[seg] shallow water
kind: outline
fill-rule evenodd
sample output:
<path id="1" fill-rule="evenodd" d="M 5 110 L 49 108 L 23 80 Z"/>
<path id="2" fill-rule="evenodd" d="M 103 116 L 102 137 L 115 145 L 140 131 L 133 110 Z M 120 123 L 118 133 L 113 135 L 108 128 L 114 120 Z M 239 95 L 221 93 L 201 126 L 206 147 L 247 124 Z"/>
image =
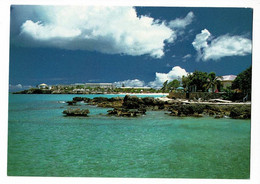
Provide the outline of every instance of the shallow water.
<path id="1" fill-rule="evenodd" d="M 68 107 L 64 101 L 70 100 L 75 96 L 84 96 L 92 98 L 105 95 L 14 95 L 10 94 L 9 99 L 8 149 L 8 176 L 67 176 L 90 177 L 121 177 L 180 178 L 249 178 L 250 172 L 250 120 L 214 119 L 210 117 L 200 118 L 181 118 L 168 116 L 162 111 L 149 111 L 146 116 L 135 118 L 112 117 L 104 116 L 109 108 L 101 108 L 80 104 L 80 108 L 88 108 L 91 112 L 88 117 L 64 117 L 62 111 Z"/>

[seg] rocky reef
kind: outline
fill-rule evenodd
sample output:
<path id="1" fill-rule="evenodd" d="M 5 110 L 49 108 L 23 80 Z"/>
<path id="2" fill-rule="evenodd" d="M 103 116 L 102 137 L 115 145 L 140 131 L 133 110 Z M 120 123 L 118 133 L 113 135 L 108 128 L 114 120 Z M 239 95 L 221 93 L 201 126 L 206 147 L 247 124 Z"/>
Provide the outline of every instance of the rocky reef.
<path id="1" fill-rule="evenodd" d="M 140 98 L 136 96 L 127 95 L 124 97 L 114 97 L 110 98 L 102 97 L 96 97 L 92 99 L 84 97 L 74 97 L 71 101 L 67 101 L 68 105 L 75 105 L 79 102 L 83 102 L 88 105 L 95 105 L 99 107 L 110 108 L 114 109 L 108 111 L 108 115 L 112 116 L 135 117 L 141 116 L 146 114 L 146 111 L 151 110 L 155 111 L 160 110 L 168 111 L 170 116 L 176 116 L 183 117 L 190 116 L 195 117 L 212 116 L 216 118 L 230 117 L 236 119 L 251 119 L 251 104 L 233 104 L 225 103 L 227 104 L 219 103 L 192 103 L 185 101 L 181 101 L 170 99 L 165 99 L 150 97 L 146 97 Z"/>
<path id="2" fill-rule="evenodd" d="M 174 116 L 178 116 L 183 117 L 188 116 L 199 117 L 208 116 L 212 116 L 216 118 L 231 117 L 229 118 L 240 119 L 250 119 L 251 117 L 251 105 L 244 105 L 246 104 L 240 105 L 214 105 L 194 104 L 185 104 L 181 105 L 172 105 L 169 110 L 170 111 L 169 115 Z"/>
<path id="3" fill-rule="evenodd" d="M 119 116 L 128 117 L 137 117 L 143 115 L 145 115 L 146 109 L 138 108 L 139 109 L 135 109 L 119 108 L 114 108 L 113 110 L 109 110 L 108 113 L 108 115 L 118 116 L 119 118 Z"/>
<path id="4" fill-rule="evenodd" d="M 66 116 L 88 116 L 89 112 L 90 113 L 88 109 L 82 109 L 76 108 L 78 109 L 68 109 L 63 111 L 63 114 L 66 114 Z"/>

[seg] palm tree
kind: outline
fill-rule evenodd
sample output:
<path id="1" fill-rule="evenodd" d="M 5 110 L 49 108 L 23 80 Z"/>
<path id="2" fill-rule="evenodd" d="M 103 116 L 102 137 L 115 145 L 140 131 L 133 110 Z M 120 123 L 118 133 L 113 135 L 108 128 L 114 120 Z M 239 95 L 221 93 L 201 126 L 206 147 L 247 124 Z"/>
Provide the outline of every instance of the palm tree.
<path id="1" fill-rule="evenodd" d="M 214 72 L 210 72 L 207 77 L 208 77 L 207 79 L 207 83 L 205 85 L 206 90 L 208 91 L 210 88 L 212 93 L 213 92 L 214 92 L 216 87 L 220 86 L 220 79 L 223 77 L 216 77 L 216 74 Z"/>
<path id="2" fill-rule="evenodd" d="M 163 83 L 163 87 L 161 88 L 162 92 L 165 92 L 167 89 L 168 80 L 167 80 Z"/>

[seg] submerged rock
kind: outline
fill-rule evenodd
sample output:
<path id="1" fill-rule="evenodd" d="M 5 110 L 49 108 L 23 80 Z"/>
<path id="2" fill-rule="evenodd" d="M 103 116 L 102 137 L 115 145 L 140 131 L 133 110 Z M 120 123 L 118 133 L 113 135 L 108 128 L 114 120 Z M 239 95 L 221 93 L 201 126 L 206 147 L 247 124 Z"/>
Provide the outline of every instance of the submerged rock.
<path id="1" fill-rule="evenodd" d="M 89 112 L 90 113 L 88 109 L 66 109 L 68 110 L 64 110 L 63 113 L 64 114 L 66 114 L 68 116 L 88 116 Z"/>

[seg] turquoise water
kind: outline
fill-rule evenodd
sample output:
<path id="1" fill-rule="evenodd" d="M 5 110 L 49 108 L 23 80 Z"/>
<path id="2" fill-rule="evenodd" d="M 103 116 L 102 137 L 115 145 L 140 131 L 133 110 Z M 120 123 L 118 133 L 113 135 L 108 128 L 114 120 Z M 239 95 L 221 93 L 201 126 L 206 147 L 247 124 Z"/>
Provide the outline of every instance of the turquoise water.
<path id="1" fill-rule="evenodd" d="M 10 94 L 9 99 L 8 149 L 8 176 L 64 176 L 87 177 L 133 177 L 166 178 L 249 178 L 250 172 L 250 120 L 214 119 L 210 117 L 200 118 L 181 118 L 168 116 L 162 111 L 149 111 L 146 116 L 135 118 L 109 117 L 105 115 L 108 108 L 101 108 L 80 104 L 80 108 L 88 108 L 91 112 L 88 117 L 64 117 L 62 111 L 67 108 L 66 101 L 81 95 L 14 95 Z M 105 95 L 84 95 L 91 98 Z"/>

